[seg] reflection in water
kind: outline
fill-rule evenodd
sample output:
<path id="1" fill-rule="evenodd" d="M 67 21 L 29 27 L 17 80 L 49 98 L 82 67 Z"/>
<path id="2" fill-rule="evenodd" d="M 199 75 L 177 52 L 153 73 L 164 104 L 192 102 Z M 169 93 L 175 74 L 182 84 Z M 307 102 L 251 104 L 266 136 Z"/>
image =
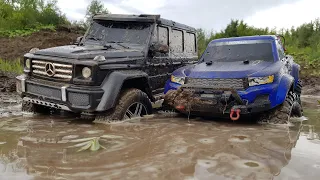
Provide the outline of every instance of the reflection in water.
<path id="1" fill-rule="evenodd" d="M 272 127 L 256 125 L 246 125 L 196 120 L 188 122 L 184 118 L 157 117 L 157 116 L 137 122 L 111 125 L 97 124 L 79 124 L 76 120 L 68 119 L 45 118 L 37 116 L 32 118 L 15 117 L 1 120 L 0 143 L 1 152 L 0 159 L 0 179 L 14 177 L 18 179 L 35 178 L 62 179 L 98 179 L 275 179 L 315 179 L 320 174 L 315 171 L 311 173 L 300 173 L 306 170 L 296 164 L 303 161 L 316 170 L 320 168 L 320 163 L 315 162 L 320 159 L 318 127 L 310 125 L 299 125 L 291 127 Z M 319 151 L 310 149 L 306 151 L 304 148 L 311 146 Z"/>

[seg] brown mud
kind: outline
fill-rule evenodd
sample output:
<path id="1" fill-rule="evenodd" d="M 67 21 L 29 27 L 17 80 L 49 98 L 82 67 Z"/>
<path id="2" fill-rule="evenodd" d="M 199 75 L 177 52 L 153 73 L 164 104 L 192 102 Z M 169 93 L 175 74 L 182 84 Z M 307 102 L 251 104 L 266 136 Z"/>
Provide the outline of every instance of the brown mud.
<path id="1" fill-rule="evenodd" d="M 16 84 L 15 78 L 16 74 L 14 74 L 4 73 L 0 72 L 0 93 L 5 92 L 12 92 L 16 91 L 16 87 L 15 82 Z"/>
<path id="2" fill-rule="evenodd" d="M 38 48 L 42 49 L 47 48 L 58 46 L 73 44 L 76 40 L 76 38 L 84 34 L 84 29 L 63 27 L 57 27 L 56 31 L 48 30 L 43 30 L 36 32 L 29 36 L 9 38 L 5 37 L 0 37 L 0 59 L 5 60 L 10 60 L 23 59 L 23 55 L 28 52 L 33 48 Z M 0 71 L 0 92 L 15 92 L 15 77 L 18 74 L 6 73 Z"/>
<path id="3" fill-rule="evenodd" d="M 302 80 L 303 90 L 303 94 L 308 95 L 320 96 L 320 77 L 303 77 L 301 78 Z"/>
<path id="4" fill-rule="evenodd" d="M 306 116 L 310 118 L 308 122 L 300 122 L 291 127 L 285 126 L 273 126 L 242 123 L 233 123 L 229 121 L 222 121 L 194 119 L 189 120 L 169 114 L 161 114 L 150 116 L 130 122 L 121 124 L 95 124 L 70 117 L 58 116 L 31 116 L 15 113 L 0 117 L 0 179 L 111 179 L 202 179 L 250 179 L 254 180 L 275 179 L 301 179 L 316 180 L 320 175 L 320 110 L 316 109 L 306 109 Z"/>
<path id="5" fill-rule="evenodd" d="M 268 179 L 304 179 L 317 180 L 320 175 L 320 107 L 315 100 L 317 97 L 309 95 L 303 95 L 302 99 L 305 116 L 310 120 L 292 119 L 293 126 L 279 126 L 259 125 L 254 123 L 238 122 L 232 122 L 228 120 L 203 120 L 199 118 L 188 119 L 172 114 L 161 113 L 121 124 L 97 124 L 78 119 L 71 116 L 55 115 L 30 115 L 21 113 L 21 100 L 15 93 L 0 93 L 0 179 L 122 179 L 245 179 L 259 180 Z"/>
<path id="6" fill-rule="evenodd" d="M 59 27 L 56 31 L 48 30 L 43 30 L 34 33 L 29 36 L 18 37 L 10 38 L 4 37 L 0 37 L 0 59 L 9 60 L 21 59 L 25 53 L 29 52 L 33 48 L 38 48 L 42 49 L 57 46 L 68 45 L 75 42 L 77 37 L 83 35 L 83 30 L 77 29 L 69 29 L 65 27 Z"/>

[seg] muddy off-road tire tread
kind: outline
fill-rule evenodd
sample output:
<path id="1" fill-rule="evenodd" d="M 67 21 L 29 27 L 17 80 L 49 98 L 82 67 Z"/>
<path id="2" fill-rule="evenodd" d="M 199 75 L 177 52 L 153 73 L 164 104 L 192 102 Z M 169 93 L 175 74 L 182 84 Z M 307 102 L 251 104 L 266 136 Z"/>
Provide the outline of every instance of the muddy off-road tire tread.
<path id="1" fill-rule="evenodd" d="M 42 113 L 50 113 L 51 109 L 48 107 L 43 106 L 31 103 L 32 102 L 23 101 L 22 104 L 22 112 L 31 113 L 37 114 Z"/>
<path id="2" fill-rule="evenodd" d="M 298 101 L 298 96 L 297 94 L 293 92 L 289 92 L 283 104 L 274 109 L 269 112 L 268 112 L 267 116 L 263 117 L 262 118 L 260 121 L 269 123 L 278 124 L 287 124 L 291 116 L 301 117 L 302 115 L 302 109 L 300 104 Z"/>
<path id="3" fill-rule="evenodd" d="M 36 109 L 34 104 L 30 102 L 24 101 L 22 101 L 22 112 L 33 113 L 35 113 L 35 109 Z"/>
<path id="4" fill-rule="evenodd" d="M 301 96 L 300 98 L 302 91 L 302 86 L 303 88 L 302 82 L 303 81 L 299 80 L 294 90 L 294 91 L 297 95 L 298 97 L 298 101 L 300 104 L 301 106 Z"/>
<path id="5" fill-rule="evenodd" d="M 95 121 L 103 121 L 107 123 L 117 122 L 122 121 L 124 115 L 128 107 L 135 102 L 139 102 L 143 103 L 146 107 L 149 115 L 150 114 L 152 113 L 152 105 L 150 100 L 146 93 L 138 89 L 131 88 L 129 89 L 123 90 L 120 95 L 120 97 L 115 107 L 111 112 L 107 112 L 106 114 L 96 116 Z"/>
<path id="6" fill-rule="evenodd" d="M 302 91 L 302 86 L 303 88 L 302 82 L 303 81 L 299 80 L 295 88 L 295 93 L 298 95 L 300 95 Z"/>

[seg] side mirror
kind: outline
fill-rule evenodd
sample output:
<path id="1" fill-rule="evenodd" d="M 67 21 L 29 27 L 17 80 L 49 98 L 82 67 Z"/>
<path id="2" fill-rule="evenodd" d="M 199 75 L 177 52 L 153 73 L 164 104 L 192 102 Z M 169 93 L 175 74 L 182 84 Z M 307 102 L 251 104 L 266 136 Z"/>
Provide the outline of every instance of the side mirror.
<path id="1" fill-rule="evenodd" d="M 150 51 L 153 53 L 169 53 L 169 46 L 165 44 L 157 43 L 153 43 L 150 48 Z"/>
<path id="2" fill-rule="evenodd" d="M 83 36 L 79 36 L 81 37 L 77 37 L 77 39 L 75 43 L 73 44 L 78 45 L 79 45 L 83 38 Z"/>

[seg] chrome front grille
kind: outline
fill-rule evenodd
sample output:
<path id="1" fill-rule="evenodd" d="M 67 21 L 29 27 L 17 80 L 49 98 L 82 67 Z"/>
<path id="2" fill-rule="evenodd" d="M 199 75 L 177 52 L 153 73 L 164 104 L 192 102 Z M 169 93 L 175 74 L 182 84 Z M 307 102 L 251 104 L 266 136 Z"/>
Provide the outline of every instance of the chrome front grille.
<path id="1" fill-rule="evenodd" d="M 247 81 L 244 79 L 220 79 L 216 78 L 211 79 L 203 78 L 187 78 L 186 84 L 189 85 L 199 87 L 210 87 L 218 89 L 220 88 L 223 89 L 230 89 L 243 90 L 247 88 Z"/>
<path id="2" fill-rule="evenodd" d="M 38 75 L 50 77 L 63 80 L 70 80 L 72 77 L 73 70 L 73 66 L 69 64 L 65 64 L 52 62 L 40 60 L 32 60 L 32 73 L 36 75 Z"/>

